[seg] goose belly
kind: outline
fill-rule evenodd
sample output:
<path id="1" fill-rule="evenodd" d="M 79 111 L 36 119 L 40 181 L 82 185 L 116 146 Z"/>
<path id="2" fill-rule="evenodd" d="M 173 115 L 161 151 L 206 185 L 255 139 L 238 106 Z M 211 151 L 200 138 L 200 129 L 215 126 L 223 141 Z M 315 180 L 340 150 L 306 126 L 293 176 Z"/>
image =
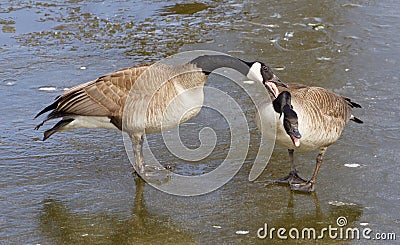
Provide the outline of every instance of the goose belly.
<path id="1" fill-rule="evenodd" d="M 186 108 L 184 107 L 174 108 L 174 111 L 169 112 L 168 110 L 156 119 L 155 118 L 148 120 L 145 130 L 146 133 L 154 133 L 170 129 L 176 127 L 180 124 L 189 120 L 196 116 L 200 111 L 201 109 L 201 105 L 198 106 L 194 108 Z"/>
<path id="2" fill-rule="evenodd" d="M 300 140 L 300 146 L 298 150 L 308 151 L 318 149 L 322 147 L 326 147 L 337 141 L 340 136 L 344 126 L 338 125 L 334 125 L 336 124 L 327 120 L 323 120 L 326 118 L 320 118 L 316 121 L 309 118 L 304 114 L 298 113 L 299 117 L 299 131 L 302 136 Z"/>
<path id="3" fill-rule="evenodd" d="M 318 149 L 322 147 L 328 146 L 336 141 L 340 135 L 336 134 L 329 134 L 329 132 L 320 130 L 316 131 L 306 127 L 301 127 L 299 121 L 299 131 L 302 136 L 300 140 L 300 146 L 296 147 L 293 143 L 291 139 L 287 134 L 284 129 L 284 128 L 281 124 L 277 126 L 277 131 L 276 144 L 281 147 L 289 149 L 293 149 L 297 151 L 310 151 Z"/>
<path id="4" fill-rule="evenodd" d="M 124 113 L 126 116 L 124 123 L 124 131 L 135 132 L 139 132 L 154 133 L 175 127 L 184 122 L 191 119 L 197 115 L 201 109 L 204 100 L 204 96 L 202 87 L 199 87 L 182 91 L 177 91 L 180 93 L 169 93 L 169 94 L 160 92 L 149 98 L 134 98 L 127 102 L 128 109 Z"/>

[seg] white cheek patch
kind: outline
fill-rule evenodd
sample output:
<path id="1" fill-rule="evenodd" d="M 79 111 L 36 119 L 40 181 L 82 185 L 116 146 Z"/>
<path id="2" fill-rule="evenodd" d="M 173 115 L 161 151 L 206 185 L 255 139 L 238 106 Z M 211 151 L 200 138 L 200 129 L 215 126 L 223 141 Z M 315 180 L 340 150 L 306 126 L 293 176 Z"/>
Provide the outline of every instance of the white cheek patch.
<path id="1" fill-rule="evenodd" d="M 258 82 L 263 82 L 263 78 L 261 72 L 261 63 L 257 62 L 255 62 L 251 67 L 248 72 L 247 77 L 251 80 Z"/>

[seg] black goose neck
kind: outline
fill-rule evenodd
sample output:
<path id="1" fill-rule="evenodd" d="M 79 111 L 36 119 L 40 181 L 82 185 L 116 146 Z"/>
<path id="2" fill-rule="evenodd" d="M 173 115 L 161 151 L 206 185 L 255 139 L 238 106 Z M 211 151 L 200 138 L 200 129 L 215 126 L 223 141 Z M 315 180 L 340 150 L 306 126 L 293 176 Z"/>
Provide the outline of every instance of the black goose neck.
<path id="1" fill-rule="evenodd" d="M 219 68 L 226 67 L 231 68 L 238 71 L 244 75 L 247 75 L 251 66 L 251 64 L 252 63 L 243 61 L 235 57 L 227 55 L 203 55 L 196 58 L 189 62 L 190 63 L 194 64 L 198 67 L 202 69 L 202 72 L 208 75 L 215 70 Z"/>
<path id="2" fill-rule="evenodd" d="M 277 113 L 281 113 L 284 112 L 285 105 L 286 107 L 287 105 L 290 109 L 292 108 L 291 101 L 291 96 L 290 92 L 286 91 L 284 91 L 280 93 L 277 98 L 273 101 L 273 105 L 274 109 Z"/>

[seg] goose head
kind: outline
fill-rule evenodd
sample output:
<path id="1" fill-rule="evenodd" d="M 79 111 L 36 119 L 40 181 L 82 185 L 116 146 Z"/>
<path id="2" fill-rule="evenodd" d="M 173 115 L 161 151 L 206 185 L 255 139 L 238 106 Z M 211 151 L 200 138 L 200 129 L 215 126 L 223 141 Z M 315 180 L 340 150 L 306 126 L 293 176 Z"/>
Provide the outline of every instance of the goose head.
<path id="1" fill-rule="evenodd" d="M 247 75 L 248 78 L 252 80 L 257 82 L 261 82 L 271 93 L 275 98 L 278 96 L 279 92 L 277 86 L 289 87 L 283 82 L 275 75 L 270 67 L 263 63 L 258 61 L 254 62 L 248 63 L 249 67 L 249 71 Z"/>
<path id="2" fill-rule="evenodd" d="M 291 139 L 293 143 L 296 147 L 300 147 L 300 143 L 301 135 L 298 129 L 298 117 L 291 104 L 291 94 L 286 91 L 282 91 L 273 102 L 273 106 L 275 111 L 280 114 L 280 118 L 281 117 L 283 113 L 283 126 L 287 134 Z"/>
<path id="3" fill-rule="evenodd" d="M 287 105 L 286 105 L 283 112 L 284 116 L 283 121 L 283 125 L 287 134 L 288 134 L 292 141 L 295 146 L 298 147 L 300 146 L 300 141 L 301 135 L 298 129 L 298 118 L 296 112 Z"/>

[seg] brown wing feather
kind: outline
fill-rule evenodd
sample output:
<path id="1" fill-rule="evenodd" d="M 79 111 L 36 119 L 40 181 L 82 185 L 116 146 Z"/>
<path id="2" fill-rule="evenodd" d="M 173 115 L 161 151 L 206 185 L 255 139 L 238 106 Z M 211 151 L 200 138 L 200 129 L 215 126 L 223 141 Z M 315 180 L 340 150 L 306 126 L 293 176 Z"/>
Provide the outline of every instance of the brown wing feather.
<path id="1" fill-rule="evenodd" d="M 139 67 L 132 67 L 117 71 L 100 77 L 96 80 L 75 86 L 57 98 L 56 102 L 38 114 L 39 115 L 49 110 L 53 110 L 49 115 L 46 120 L 67 115 L 103 116 L 113 117 L 117 115 L 124 106 L 126 98 L 131 88 L 137 79 L 148 67 L 148 65 L 144 65 Z"/>
<path id="2" fill-rule="evenodd" d="M 308 106 L 304 106 L 304 108 L 311 108 L 319 111 L 311 114 L 320 114 L 326 117 L 331 117 L 331 119 L 339 119 L 347 122 L 350 118 L 352 110 L 352 104 L 345 98 L 341 96 L 323 88 L 319 87 L 309 87 L 304 85 L 298 84 L 293 85 L 291 83 L 287 91 L 291 92 L 292 97 L 296 97 L 301 98 L 300 103 L 309 104 L 313 104 Z"/>

